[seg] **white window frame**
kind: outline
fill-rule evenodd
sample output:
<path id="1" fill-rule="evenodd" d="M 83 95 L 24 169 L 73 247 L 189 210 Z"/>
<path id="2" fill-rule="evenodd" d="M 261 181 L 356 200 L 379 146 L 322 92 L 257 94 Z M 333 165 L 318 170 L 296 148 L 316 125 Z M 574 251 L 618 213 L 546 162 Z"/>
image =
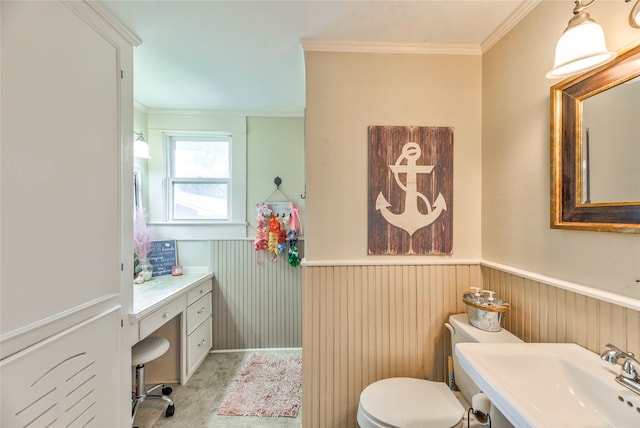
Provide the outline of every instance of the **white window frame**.
<path id="1" fill-rule="evenodd" d="M 247 123 L 246 116 L 233 114 L 192 111 L 153 111 L 148 114 L 147 135 L 152 157 L 148 160 L 149 222 L 154 239 L 198 240 L 241 239 L 248 237 L 246 200 L 247 184 Z M 168 135 L 182 136 L 203 135 L 232 135 L 231 160 L 231 178 L 233 186 L 229 216 L 230 220 L 226 222 L 222 221 L 210 222 L 206 221 L 188 222 L 183 221 L 169 222 L 166 213 L 167 194 L 165 174 L 166 162 L 166 139 Z"/>
<path id="2" fill-rule="evenodd" d="M 234 188 L 233 183 L 233 138 L 231 134 L 215 133 L 168 133 L 165 137 L 165 150 L 163 150 L 165 157 L 165 170 L 164 175 L 166 182 L 165 215 L 169 223 L 229 223 L 232 219 L 233 192 Z M 222 141 L 228 143 L 229 157 L 229 176 L 225 178 L 218 177 L 214 178 L 175 177 L 174 173 L 175 140 L 206 141 Z M 183 219 L 174 217 L 174 183 L 196 183 L 227 184 L 227 211 L 224 219 Z"/>

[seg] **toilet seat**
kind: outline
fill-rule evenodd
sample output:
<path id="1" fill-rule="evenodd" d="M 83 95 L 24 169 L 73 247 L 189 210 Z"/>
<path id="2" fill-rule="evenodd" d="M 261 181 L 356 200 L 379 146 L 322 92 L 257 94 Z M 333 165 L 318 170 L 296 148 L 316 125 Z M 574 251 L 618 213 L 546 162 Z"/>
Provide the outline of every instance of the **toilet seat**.
<path id="1" fill-rule="evenodd" d="M 427 381 L 411 378 L 391 378 L 378 381 L 366 387 L 361 393 L 358 411 L 358 421 L 361 426 L 392 427 L 412 428 L 435 427 L 449 428 L 458 426 L 462 420 L 465 410 L 445 383 Z"/>

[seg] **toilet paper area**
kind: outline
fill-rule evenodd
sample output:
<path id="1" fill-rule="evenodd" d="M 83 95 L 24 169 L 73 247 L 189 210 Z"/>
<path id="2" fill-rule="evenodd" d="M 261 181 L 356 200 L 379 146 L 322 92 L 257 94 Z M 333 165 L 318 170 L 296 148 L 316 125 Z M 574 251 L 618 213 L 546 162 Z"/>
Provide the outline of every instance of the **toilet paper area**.
<path id="1" fill-rule="evenodd" d="M 472 411 L 477 421 L 484 425 L 488 425 L 490 419 L 489 415 L 491 408 L 491 402 L 487 396 L 483 393 L 478 393 L 472 396 L 472 404 L 471 402 Z"/>

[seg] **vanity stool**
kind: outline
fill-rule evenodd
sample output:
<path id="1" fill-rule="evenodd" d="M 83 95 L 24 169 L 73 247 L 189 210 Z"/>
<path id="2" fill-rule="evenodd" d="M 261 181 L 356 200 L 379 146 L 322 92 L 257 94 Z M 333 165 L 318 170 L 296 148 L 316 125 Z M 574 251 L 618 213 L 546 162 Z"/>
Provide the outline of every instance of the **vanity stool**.
<path id="1" fill-rule="evenodd" d="M 169 403 L 165 413 L 166 417 L 172 416 L 175 410 L 173 400 L 167 396 L 172 393 L 172 388 L 162 384 L 156 385 L 145 391 L 145 364 L 162 356 L 169 348 L 169 341 L 161 337 L 150 336 L 135 344 L 132 348 L 132 366 L 135 366 L 136 374 L 135 397 L 133 397 L 132 420 L 132 425 L 135 418 L 138 408 L 143 401 L 149 399 L 162 399 Z M 151 394 L 149 393 L 161 387 L 161 394 Z"/>

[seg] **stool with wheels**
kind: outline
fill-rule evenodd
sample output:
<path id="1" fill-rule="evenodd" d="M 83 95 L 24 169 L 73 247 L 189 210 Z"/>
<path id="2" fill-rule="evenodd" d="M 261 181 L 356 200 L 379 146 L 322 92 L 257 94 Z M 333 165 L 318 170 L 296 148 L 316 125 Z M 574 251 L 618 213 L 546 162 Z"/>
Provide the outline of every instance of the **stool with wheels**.
<path id="1" fill-rule="evenodd" d="M 166 417 L 172 416 L 175 410 L 173 400 L 167 396 L 172 393 L 172 388 L 162 384 L 155 385 L 147 390 L 145 387 L 145 364 L 158 358 L 164 354 L 169 348 L 169 341 L 161 337 L 150 336 L 135 344 L 132 348 L 132 366 L 135 366 L 136 374 L 135 393 L 134 393 L 132 409 L 132 425 L 138 409 L 140 405 L 144 400 L 153 399 L 159 399 L 164 400 L 169 403 L 165 413 Z M 151 394 L 151 392 L 161 388 L 161 394 Z"/>

